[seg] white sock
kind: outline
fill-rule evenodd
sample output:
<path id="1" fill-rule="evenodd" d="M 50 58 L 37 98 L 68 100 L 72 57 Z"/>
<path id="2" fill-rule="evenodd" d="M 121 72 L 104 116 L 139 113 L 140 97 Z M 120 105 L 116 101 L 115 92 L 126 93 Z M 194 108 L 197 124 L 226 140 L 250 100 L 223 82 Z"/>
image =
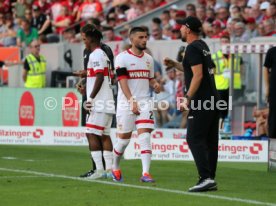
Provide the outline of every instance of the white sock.
<path id="1" fill-rule="evenodd" d="M 149 173 L 151 161 L 152 152 L 151 150 L 150 137 L 150 133 L 143 133 L 138 136 L 141 150 L 141 154 L 142 168 L 143 170 L 142 175 L 144 175 L 144 173 Z"/>
<path id="2" fill-rule="evenodd" d="M 91 155 L 94 161 L 96 166 L 96 170 L 104 170 L 102 159 L 102 151 L 93 151 L 92 150 Z"/>
<path id="3" fill-rule="evenodd" d="M 118 170 L 119 169 L 119 165 L 121 157 L 123 154 L 126 148 L 130 141 L 130 139 L 123 139 L 119 138 L 118 137 L 117 142 L 113 150 L 113 168 L 114 170 Z"/>
<path id="4" fill-rule="evenodd" d="M 113 153 L 110 151 L 105 151 L 104 150 L 103 155 L 105 162 L 106 167 L 106 171 L 110 171 L 112 168 L 113 157 Z"/>

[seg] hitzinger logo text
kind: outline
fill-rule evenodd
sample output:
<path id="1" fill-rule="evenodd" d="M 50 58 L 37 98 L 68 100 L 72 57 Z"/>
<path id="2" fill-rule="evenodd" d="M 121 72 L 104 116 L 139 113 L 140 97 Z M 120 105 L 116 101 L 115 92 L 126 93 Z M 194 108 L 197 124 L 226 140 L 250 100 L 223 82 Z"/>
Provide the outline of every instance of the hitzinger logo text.
<path id="1" fill-rule="evenodd" d="M 225 145 L 223 144 L 219 145 L 219 146 L 218 150 L 221 151 L 226 152 L 230 152 L 232 154 L 236 154 L 241 152 L 243 153 L 249 150 L 250 153 L 256 155 L 263 151 L 262 145 L 258 143 L 254 143 L 253 146 L 241 146 Z"/>
<path id="2" fill-rule="evenodd" d="M 30 131 L 23 131 L 7 130 L 0 130 L 0 136 L 5 137 L 15 137 L 19 139 L 21 138 L 28 137 L 32 137 L 38 139 L 42 136 L 44 135 L 44 133 L 42 129 L 36 129 L 36 130 L 32 132 Z"/>

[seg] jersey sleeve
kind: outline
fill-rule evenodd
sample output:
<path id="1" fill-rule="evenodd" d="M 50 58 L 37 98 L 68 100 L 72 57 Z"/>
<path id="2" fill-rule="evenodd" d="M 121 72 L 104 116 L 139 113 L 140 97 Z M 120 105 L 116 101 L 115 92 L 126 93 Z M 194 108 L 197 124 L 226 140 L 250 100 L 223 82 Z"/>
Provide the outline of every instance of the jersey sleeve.
<path id="1" fill-rule="evenodd" d="M 100 73 L 104 73 L 104 70 L 107 66 L 107 61 L 105 60 L 103 52 L 102 52 L 99 50 L 90 55 L 89 60 L 90 63 L 89 66 L 92 66 L 88 68 L 93 68 L 93 70 L 95 74 Z"/>
<path id="2" fill-rule="evenodd" d="M 123 56 L 122 55 L 118 55 L 115 59 L 115 69 L 118 81 L 122 79 L 128 79 L 129 77 L 126 65 L 123 58 L 122 58 Z"/>
<path id="3" fill-rule="evenodd" d="M 152 57 L 150 59 L 150 74 L 149 79 L 151 79 L 149 80 L 154 79 L 154 61 Z"/>

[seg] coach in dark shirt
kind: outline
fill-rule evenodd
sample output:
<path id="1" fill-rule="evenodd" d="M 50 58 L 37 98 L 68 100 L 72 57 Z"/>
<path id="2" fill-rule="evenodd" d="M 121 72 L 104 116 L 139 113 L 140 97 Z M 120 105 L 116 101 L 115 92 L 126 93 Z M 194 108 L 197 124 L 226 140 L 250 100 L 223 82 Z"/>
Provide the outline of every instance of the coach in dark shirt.
<path id="1" fill-rule="evenodd" d="M 268 129 L 269 137 L 275 139 L 276 139 L 276 89 L 276 47 L 271 47 L 267 52 L 264 64 L 264 77 L 266 89 L 266 97 L 269 104 L 269 110 L 268 125 Z"/>
<path id="2" fill-rule="evenodd" d="M 217 184 L 214 179 L 216 174 L 217 161 L 218 157 L 218 138 L 219 116 L 219 112 L 216 106 L 219 99 L 214 80 L 214 64 L 212 61 L 210 51 L 206 43 L 199 38 L 202 26 L 200 20 L 195 17 L 190 16 L 185 19 L 178 20 L 177 23 L 182 25 L 181 29 L 182 41 L 189 43 L 186 49 L 182 64 L 182 69 L 184 72 L 186 88 L 186 94 L 184 100 L 180 105 L 180 110 L 189 110 L 187 125 L 187 141 L 194 158 L 200 178 L 197 184 L 189 189 L 189 192 L 199 192 L 217 190 Z M 176 62 L 165 60 L 165 64 L 173 64 L 177 69 L 180 66 Z"/>

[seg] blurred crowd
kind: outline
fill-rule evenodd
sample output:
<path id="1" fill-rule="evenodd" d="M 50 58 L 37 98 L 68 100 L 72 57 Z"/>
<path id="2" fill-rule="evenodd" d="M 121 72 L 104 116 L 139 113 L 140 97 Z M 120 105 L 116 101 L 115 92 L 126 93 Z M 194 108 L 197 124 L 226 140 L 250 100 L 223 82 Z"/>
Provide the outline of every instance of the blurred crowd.
<path id="1" fill-rule="evenodd" d="M 171 2 L 171 0 L 66 0 L 0 0 L 0 46 L 27 46 L 34 39 L 38 39 L 42 43 L 58 42 L 61 36 L 69 42 L 75 42 L 80 41 L 77 35 L 81 26 L 87 23 L 93 23 L 104 32 L 106 41 L 116 41 L 127 40 L 127 32 L 131 26 L 126 25 L 121 31 L 119 35 L 115 35 L 114 31 L 114 27 L 126 22 L 128 22 L 152 10 Z M 150 40 L 162 40 L 179 39 L 181 26 L 175 23 L 177 18 L 184 18 L 188 16 L 196 16 L 203 22 L 203 38 L 219 38 L 223 35 L 229 35 L 231 38 L 231 42 L 247 42 L 251 37 L 266 36 L 276 36 L 276 0 L 223 0 L 219 2 L 216 0 L 197 0 L 196 2 L 186 4 L 185 8 L 180 8 L 176 5 L 172 5 L 168 10 L 164 10 L 161 16 L 152 19 L 152 23 L 149 27 L 149 36 Z"/>
<path id="2" fill-rule="evenodd" d="M 152 39 L 164 40 L 171 39 L 176 39 L 180 38 L 180 25 L 177 25 L 175 20 L 178 18 L 184 18 L 188 16 L 195 16 L 199 18 L 203 25 L 203 30 L 202 34 L 203 38 L 212 39 L 227 35 L 230 37 L 231 41 L 235 43 L 242 42 L 247 42 L 252 38 L 262 36 L 276 36 L 276 0 L 224 0 L 220 2 L 216 0 L 197 0 L 197 2 L 193 4 L 187 4 L 185 8 L 180 8 L 175 5 L 171 6 L 169 10 L 165 10 L 159 18 L 155 18 L 152 20 L 153 24 L 152 31 Z M 162 32 L 162 35 L 159 33 Z"/>
<path id="3" fill-rule="evenodd" d="M 106 30 L 110 37 L 113 38 L 112 35 L 113 28 L 123 22 L 130 21 L 147 12 L 163 5 L 170 1 L 160 0 L 84 0 L 0 0 L 0 46 L 12 46 L 16 45 L 21 46 L 28 46 L 33 39 L 39 39 L 40 43 L 55 42 L 59 41 L 60 36 L 62 33 L 64 39 L 70 42 L 75 42 L 81 40 L 76 38 L 76 34 L 79 33 L 80 27 L 86 23 L 93 23 L 99 26 L 105 26 L 100 28 Z M 121 37 L 114 37 L 114 40 L 121 40 Z"/>

